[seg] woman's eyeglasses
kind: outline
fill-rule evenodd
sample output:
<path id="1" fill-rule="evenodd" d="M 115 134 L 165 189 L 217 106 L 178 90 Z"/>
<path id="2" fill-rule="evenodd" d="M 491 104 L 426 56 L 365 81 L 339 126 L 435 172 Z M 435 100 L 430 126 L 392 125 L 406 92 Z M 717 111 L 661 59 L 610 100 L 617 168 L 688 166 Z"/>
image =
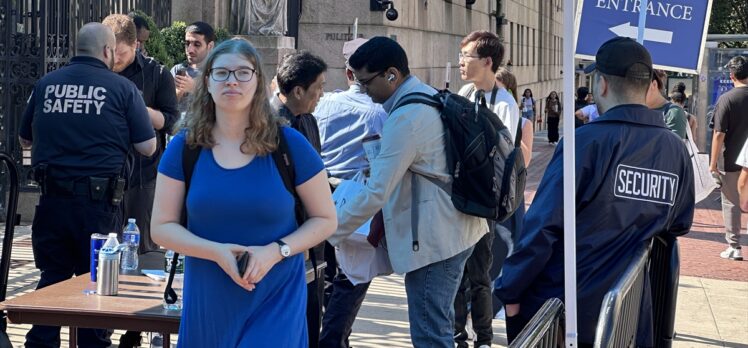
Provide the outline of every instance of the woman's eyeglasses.
<path id="1" fill-rule="evenodd" d="M 210 78 L 217 82 L 222 82 L 227 81 L 232 74 L 235 76 L 236 81 L 243 82 L 250 82 L 255 72 L 255 69 L 244 67 L 246 68 L 235 69 L 237 70 L 231 70 L 224 68 L 214 68 L 210 70 Z"/>

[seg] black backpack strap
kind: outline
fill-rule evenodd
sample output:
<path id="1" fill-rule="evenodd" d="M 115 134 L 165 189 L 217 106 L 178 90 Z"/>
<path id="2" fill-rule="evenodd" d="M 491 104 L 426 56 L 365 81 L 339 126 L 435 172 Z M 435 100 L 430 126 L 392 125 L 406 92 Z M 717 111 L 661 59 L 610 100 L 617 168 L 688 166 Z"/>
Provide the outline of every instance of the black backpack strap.
<path id="1" fill-rule="evenodd" d="M 302 225 L 306 219 L 306 213 L 300 198 L 295 188 L 295 170 L 291 153 L 287 140 L 283 134 L 283 129 L 279 125 L 278 132 L 278 148 L 271 154 L 285 187 L 289 193 L 291 193 L 294 199 L 294 212 L 298 227 Z M 311 263 L 314 270 L 314 278 L 316 282 L 318 277 L 317 272 L 318 267 L 317 256 L 313 248 L 311 248 L 309 254 Z"/>
<path id="2" fill-rule="evenodd" d="M 441 101 L 437 95 L 430 95 L 426 93 L 420 92 L 415 92 L 406 95 L 392 108 L 392 112 L 393 111 L 403 106 L 411 104 L 424 104 L 441 110 L 442 105 Z"/>
<path id="3" fill-rule="evenodd" d="M 180 224 L 187 229 L 187 212 L 186 207 L 187 196 L 195 166 L 200 154 L 202 147 L 198 146 L 189 146 L 185 142 L 182 153 L 182 166 L 184 178 L 185 188 L 184 198 L 182 210 L 180 218 Z M 172 304 L 176 302 L 178 297 L 172 286 L 174 277 L 178 263 L 179 253 L 175 252 L 172 260 L 167 283 L 164 292 L 164 299 L 167 304 Z"/>
<path id="4" fill-rule="evenodd" d="M 277 149 L 271 155 L 275 163 L 286 189 L 294 197 L 295 203 L 294 208 L 295 216 L 298 226 L 301 226 L 305 220 L 305 213 L 301 201 L 295 188 L 295 171 L 293 159 L 286 139 L 284 135 L 281 127 L 278 128 L 278 138 L 279 144 Z"/>
<path id="5" fill-rule="evenodd" d="M 518 121 L 517 131 L 514 144 L 515 146 L 515 148 L 519 148 L 521 146 L 522 134 L 522 118 L 521 115 Z"/>

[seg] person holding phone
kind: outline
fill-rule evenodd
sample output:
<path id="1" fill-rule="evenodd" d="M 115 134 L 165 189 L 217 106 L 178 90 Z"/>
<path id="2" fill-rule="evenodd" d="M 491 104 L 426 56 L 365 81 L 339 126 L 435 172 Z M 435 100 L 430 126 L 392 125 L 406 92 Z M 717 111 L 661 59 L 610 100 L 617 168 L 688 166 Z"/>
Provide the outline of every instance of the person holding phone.
<path id="1" fill-rule="evenodd" d="M 195 79 L 201 72 L 201 65 L 215 45 L 215 33 L 213 27 L 206 23 L 198 21 L 193 23 L 186 27 L 185 32 L 185 49 L 186 61 L 178 64 L 171 68 L 171 72 L 175 80 L 177 99 L 179 103 L 178 108 L 180 112 L 186 112 L 189 106 L 189 95 L 194 92 L 196 82 Z"/>
<path id="2" fill-rule="evenodd" d="M 205 73 L 198 78 L 189 118 L 167 148 L 159 167 L 152 223 L 153 238 L 157 243 L 186 256 L 183 305 L 180 327 L 179 347 L 307 347 L 306 304 L 306 288 L 303 252 L 325 240 L 336 228 L 335 210 L 322 161 L 316 151 L 301 134 L 285 125 L 271 109 L 266 87 L 266 79 L 257 50 L 245 39 L 234 39 L 220 43 L 205 60 Z M 308 217 L 300 227 L 296 224 L 294 197 L 287 189 L 271 154 L 279 148 L 279 137 L 285 138 L 295 173 L 295 189 Z M 185 146 L 200 147 L 200 152 L 191 177 L 188 195 L 185 187 L 182 154 Z M 246 271 L 239 273 L 237 257 L 246 252 L 250 253 Z M 187 213 L 187 229 L 179 223 L 183 206 Z"/>

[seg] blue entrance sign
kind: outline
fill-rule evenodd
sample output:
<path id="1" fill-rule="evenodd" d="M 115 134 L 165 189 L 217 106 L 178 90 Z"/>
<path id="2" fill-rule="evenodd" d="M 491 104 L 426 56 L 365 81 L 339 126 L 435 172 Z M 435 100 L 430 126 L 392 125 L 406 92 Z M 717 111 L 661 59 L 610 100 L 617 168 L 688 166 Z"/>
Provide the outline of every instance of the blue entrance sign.
<path id="1" fill-rule="evenodd" d="M 697 73 L 701 64 L 711 9 L 712 0 L 650 0 L 647 6 L 643 45 L 649 50 L 656 68 L 689 73 Z M 618 36 L 637 39 L 641 0 L 579 0 L 577 11 L 576 57 L 593 60 L 599 47 L 606 41 Z"/>

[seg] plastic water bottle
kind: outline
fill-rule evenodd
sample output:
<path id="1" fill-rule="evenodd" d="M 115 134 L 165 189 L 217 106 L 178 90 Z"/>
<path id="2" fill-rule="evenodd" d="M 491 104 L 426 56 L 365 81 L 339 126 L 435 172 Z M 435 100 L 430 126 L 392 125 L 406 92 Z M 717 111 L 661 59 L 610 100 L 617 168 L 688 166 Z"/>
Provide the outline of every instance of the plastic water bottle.
<path id="1" fill-rule="evenodd" d="M 172 288 L 177 295 L 177 301 L 172 304 L 168 304 L 164 299 L 163 307 L 168 310 L 182 310 L 182 300 L 184 281 L 184 255 L 180 254 L 178 258 L 174 276 L 172 284 Z M 174 254 L 174 250 L 168 250 L 165 254 L 165 272 L 168 282 L 168 277 L 170 272 Z"/>
<path id="2" fill-rule="evenodd" d="M 140 232 L 136 224 L 136 219 L 130 217 L 126 226 L 123 232 L 123 239 L 124 251 L 122 257 L 121 268 L 123 271 L 128 270 L 136 270 L 138 267 L 138 250 L 140 238 Z"/>

